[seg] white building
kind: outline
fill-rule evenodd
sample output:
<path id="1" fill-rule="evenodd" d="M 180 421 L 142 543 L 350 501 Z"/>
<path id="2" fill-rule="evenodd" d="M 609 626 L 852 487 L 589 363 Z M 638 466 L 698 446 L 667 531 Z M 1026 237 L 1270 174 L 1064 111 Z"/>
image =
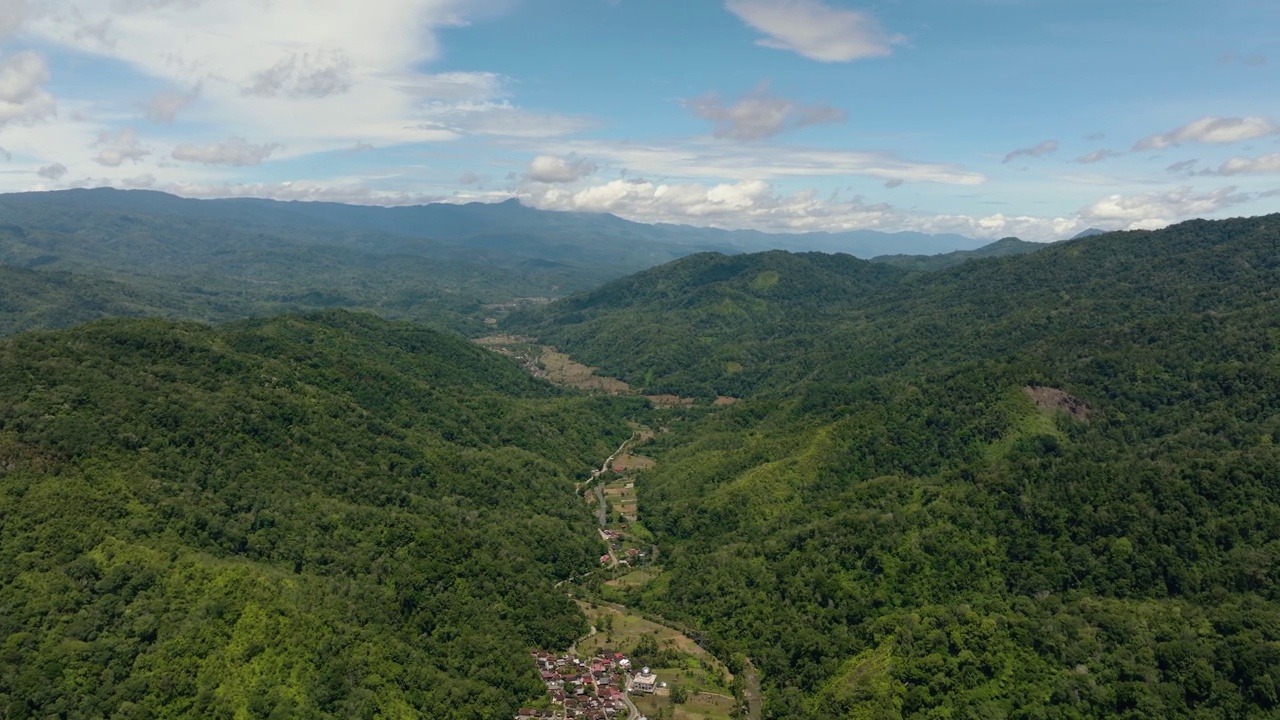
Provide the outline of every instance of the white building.
<path id="1" fill-rule="evenodd" d="M 658 680 L 656 674 L 651 673 L 649 667 L 644 667 L 641 671 L 633 677 L 631 688 L 633 692 L 652 694 L 656 689 Z"/>

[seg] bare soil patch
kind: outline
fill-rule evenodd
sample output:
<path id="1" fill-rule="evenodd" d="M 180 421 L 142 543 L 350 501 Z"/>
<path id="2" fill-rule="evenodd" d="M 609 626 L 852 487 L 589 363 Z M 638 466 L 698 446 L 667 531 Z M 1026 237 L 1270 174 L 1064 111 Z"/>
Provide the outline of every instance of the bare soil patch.
<path id="1" fill-rule="evenodd" d="M 1061 390 L 1053 388 L 1034 386 L 1023 388 L 1040 409 L 1052 411 L 1064 411 L 1081 421 L 1088 421 L 1090 410 L 1084 402 Z"/>
<path id="2" fill-rule="evenodd" d="M 630 386 L 621 380 L 595 375 L 595 369 L 574 361 L 566 354 L 544 347 L 538 361 L 546 371 L 548 380 L 554 383 L 581 390 L 605 392 L 611 394 L 627 394 L 631 392 Z"/>
<path id="3" fill-rule="evenodd" d="M 673 395 L 649 395 L 645 396 L 655 408 L 664 409 L 692 406 L 695 402 L 695 398 L 684 398 Z"/>
<path id="4" fill-rule="evenodd" d="M 656 465 L 656 462 L 651 458 L 624 453 L 616 458 L 612 464 L 612 468 L 618 472 L 625 472 L 637 470 L 645 470 L 650 469 Z"/>

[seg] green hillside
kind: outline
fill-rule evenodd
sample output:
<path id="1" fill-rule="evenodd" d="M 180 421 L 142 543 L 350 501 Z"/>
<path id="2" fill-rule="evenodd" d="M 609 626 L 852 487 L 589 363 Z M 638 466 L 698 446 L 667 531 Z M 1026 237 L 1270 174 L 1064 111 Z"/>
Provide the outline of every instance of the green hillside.
<path id="1" fill-rule="evenodd" d="M 1280 215 L 1251 219 L 1185 223 L 1163 231 L 1110 234 L 1057 244 L 1028 256 L 979 260 L 925 275 L 847 259 L 800 256 L 693 257 L 514 319 L 513 324 L 593 365 L 649 388 L 746 398 L 727 409 L 678 413 L 654 450 L 660 463 L 639 482 L 641 519 L 663 549 L 665 574 L 622 599 L 701 629 L 721 657 L 749 657 L 763 673 L 769 719 L 977 717 L 1052 718 L 1280 717 L 1280 367 Z"/>
<path id="2" fill-rule="evenodd" d="M 595 555 L 589 519 L 573 493 L 573 481 L 630 432 L 620 420 L 627 403 L 562 395 L 502 358 L 443 334 L 360 315 L 331 313 L 239 323 L 218 328 L 153 320 L 109 320 L 58 332 L 21 334 L 0 345 L 0 714 L 8 718 L 302 717 L 509 718 L 520 704 L 541 697 L 542 686 L 525 652 L 531 646 L 564 646 L 586 629 L 580 612 L 553 583 L 590 567 Z"/>
<path id="3" fill-rule="evenodd" d="M 874 257 L 871 261 L 889 264 L 909 270 L 926 272 L 940 270 L 958 265 L 972 259 L 991 257 L 1006 257 L 1034 253 L 1047 246 L 1042 243 L 1027 242 L 1011 236 L 974 250 L 960 250 L 948 253 L 932 255 L 886 255 Z"/>

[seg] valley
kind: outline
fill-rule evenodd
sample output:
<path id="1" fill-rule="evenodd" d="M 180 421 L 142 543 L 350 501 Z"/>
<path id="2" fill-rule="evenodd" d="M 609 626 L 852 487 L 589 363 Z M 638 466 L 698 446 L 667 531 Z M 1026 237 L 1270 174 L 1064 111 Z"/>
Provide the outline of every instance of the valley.
<path id="1" fill-rule="evenodd" d="M 178 275 L 131 276 L 125 257 L 92 283 L 80 267 L 14 270 L 0 313 L 14 334 L 0 341 L 0 710 L 13 717 L 425 717 L 470 720 L 561 711 L 547 689 L 582 686 L 585 712 L 615 701 L 619 653 L 654 672 L 654 692 L 629 692 L 625 715 L 678 720 L 981 717 L 1268 717 L 1280 711 L 1280 596 L 1274 583 L 1280 523 L 1280 221 L 1268 216 L 1085 237 L 1029 251 L 1013 243 L 955 264 L 865 261 L 844 254 L 698 252 L 555 299 L 515 305 L 493 323 L 489 291 L 426 322 L 380 318 L 364 300 L 387 290 L 356 278 L 328 289 L 347 309 L 304 310 L 222 303 L 202 280 L 174 295 Z M 36 218 L 21 242 L 71 254 L 70 236 Z M 546 669 L 567 651 L 601 668 L 599 677 Z M 172 238 L 153 215 L 132 238 Z M 355 256 L 312 248 L 338 271 Z M 220 284 L 259 276 L 207 269 Z M 101 207 L 67 223 L 103 223 Z"/>

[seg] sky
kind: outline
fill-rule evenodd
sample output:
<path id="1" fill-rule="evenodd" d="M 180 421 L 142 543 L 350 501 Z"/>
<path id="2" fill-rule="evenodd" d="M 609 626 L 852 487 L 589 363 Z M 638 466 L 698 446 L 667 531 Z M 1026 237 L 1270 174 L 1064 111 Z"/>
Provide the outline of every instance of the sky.
<path id="1" fill-rule="evenodd" d="M 795 232 L 864 229 L 958 233 L 981 238 L 1063 239 L 1087 228 L 1146 230 L 1186 219 L 1266 214 L 1280 209 L 1280 3 L 1270 0 L 426 0 L 0 0 L 0 192 L 104 186 L 160 190 L 190 197 L 245 196 L 387 205 L 517 199 L 536 208 L 611 213 L 636 221 Z"/>

